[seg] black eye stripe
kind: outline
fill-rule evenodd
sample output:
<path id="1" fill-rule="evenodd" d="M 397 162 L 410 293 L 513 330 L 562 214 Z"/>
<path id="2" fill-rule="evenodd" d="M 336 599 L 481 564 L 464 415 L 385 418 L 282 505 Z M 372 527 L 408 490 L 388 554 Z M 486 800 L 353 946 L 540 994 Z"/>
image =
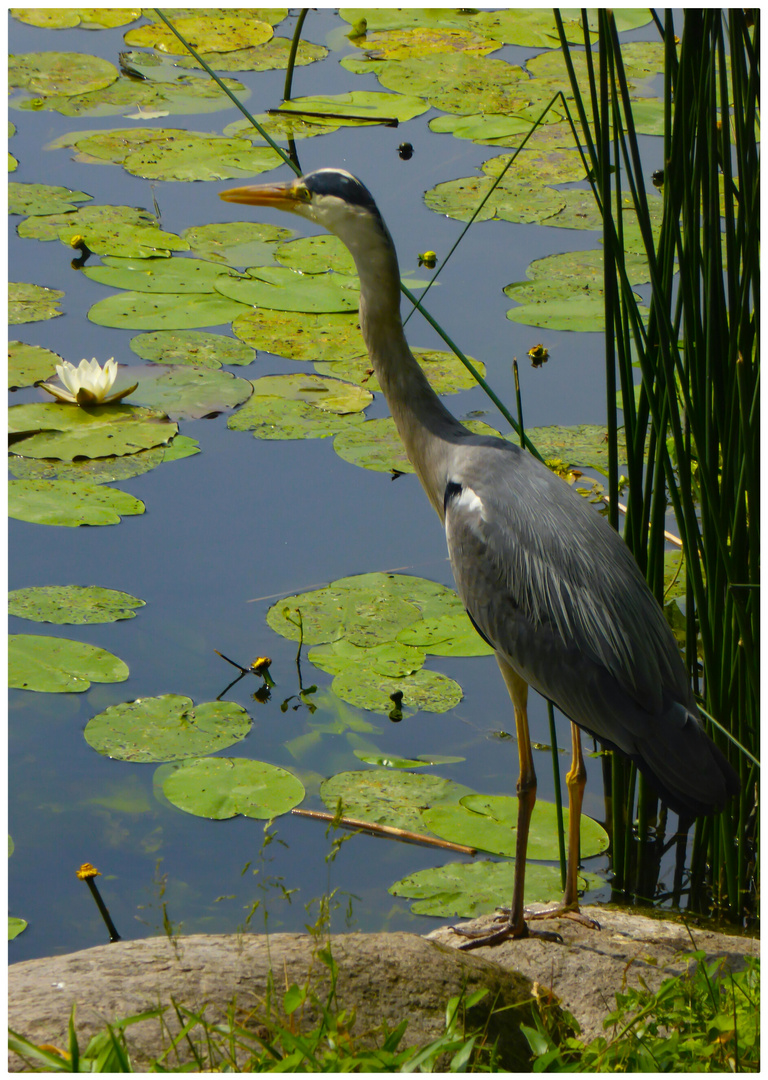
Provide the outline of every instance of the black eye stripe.
<path id="1" fill-rule="evenodd" d="M 363 207 L 379 215 L 374 199 L 368 190 L 361 182 L 351 175 L 332 169 L 318 170 L 303 177 L 303 182 L 308 190 L 314 194 L 320 196 L 326 195 L 342 198 L 345 202 Z"/>

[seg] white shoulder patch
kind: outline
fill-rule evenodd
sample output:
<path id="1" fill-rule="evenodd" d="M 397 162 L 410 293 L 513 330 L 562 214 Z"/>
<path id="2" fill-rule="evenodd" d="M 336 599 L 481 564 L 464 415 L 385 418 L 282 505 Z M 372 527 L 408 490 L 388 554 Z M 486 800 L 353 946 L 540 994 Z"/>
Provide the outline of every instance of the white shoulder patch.
<path id="1" fill-rule="evenodd" d="M 463 486 L 458 498 L 455 502 L 456 507 L 466 511 L 478 513 L 483 517 L 484 506 L 479 496 L 468 486 Z"/>

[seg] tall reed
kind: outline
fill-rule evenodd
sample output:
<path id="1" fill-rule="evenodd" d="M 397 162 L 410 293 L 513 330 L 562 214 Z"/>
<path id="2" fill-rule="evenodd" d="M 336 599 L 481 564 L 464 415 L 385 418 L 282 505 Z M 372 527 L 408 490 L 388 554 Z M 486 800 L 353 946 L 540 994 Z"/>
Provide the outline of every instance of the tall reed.
<path id="1" fill-rule="evenodd" d="M 755 913 L 758 864 L 757 815 L 759 636 L 759 302 L 759 11 L 685 9 L 678 41 L 670 10 L 657 23 L 664 46 L 664 162 L 660 227 L 647 184 L 621 47 L 611 10 L 599 9 L 592 30 L 582 10 L 585 54 L 570 50 L 558 15 L 558 27 L 604 226 L 607 404 L 610 451 L 609 496 L 614 525 L 618 491 L 617 410 L 621 410 L 627 451 L 628 507 L 624 534 L 659 601 L 664 602 L 665 516 L 673 512 L 686 559 L 685 656 L 694 688 L 701 696 L 709 733 L 741 774 L 742 794 L 723 813 L 696 821 L 688 889 L 676 874 L 675 899 L 687 890 L 690 904 L 742 920 Z M 652 899 L 665 835 L 655 800 L 640 780 L 635 799 L 635 772 L 613 756 L 609 787 L 615 885 L 621 890 Z M 647 310 L 640 306 L 628 278 L 624 261 L 628 248 L 639 249 L 647 259 L 651 294 Z M 586 57 L 586 77 L 578 78 L 574 58 Z"/>

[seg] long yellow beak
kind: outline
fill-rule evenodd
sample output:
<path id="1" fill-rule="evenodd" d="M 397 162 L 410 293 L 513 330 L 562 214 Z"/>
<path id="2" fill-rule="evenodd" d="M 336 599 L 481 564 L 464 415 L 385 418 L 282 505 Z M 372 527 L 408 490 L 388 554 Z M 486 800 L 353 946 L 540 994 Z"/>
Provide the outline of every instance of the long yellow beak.
<path id="1" fill-rule="evenodd" d="M 221 199 L 228 202 L 271 207 L 284 210 L 291 210 L 299 200 L 296 188 L 296 181 L 285 181 L 228 189 L 218 194 Z"/>

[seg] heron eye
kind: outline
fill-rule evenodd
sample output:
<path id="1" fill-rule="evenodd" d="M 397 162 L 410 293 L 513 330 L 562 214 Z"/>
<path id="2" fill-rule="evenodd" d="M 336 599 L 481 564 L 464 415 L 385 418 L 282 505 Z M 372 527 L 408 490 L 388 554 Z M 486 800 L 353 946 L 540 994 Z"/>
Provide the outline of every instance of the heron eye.
<path id="1" fill-rule="evenodd" d="M 308 188 L 304 184 L 299 184 L 296 188 L 296 194 L 298 198 L 302 201 L 308 202 L 311 201 L 312 195 Z"/>

